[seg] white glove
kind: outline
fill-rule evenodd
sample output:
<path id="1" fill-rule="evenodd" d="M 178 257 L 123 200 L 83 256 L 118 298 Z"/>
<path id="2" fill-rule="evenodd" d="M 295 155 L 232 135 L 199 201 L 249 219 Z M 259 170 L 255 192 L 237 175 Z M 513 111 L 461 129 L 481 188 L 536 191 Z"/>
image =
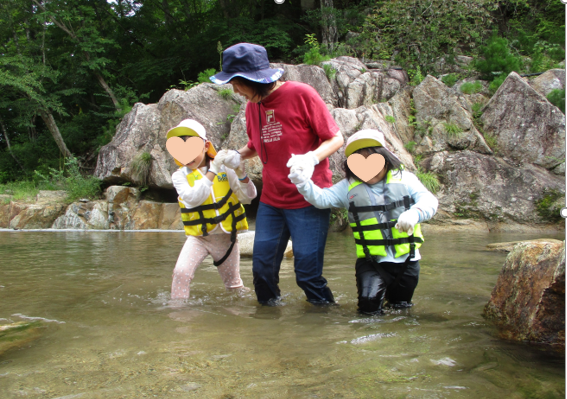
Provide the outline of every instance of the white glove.
<path id="1" fill-rule="evenodd" d="M 288 176 L 288 177 L 291 181 L 291 182 L 295 184 L 297 188 L 301 188 L 311 179 L 306 176 L 302 170 L 298 169 L 291 172 Z"/>
<path id="2" fill-rule="evenodd" d="M 319 164 L 319 161 L 312 150 L 307 153 L 302 155 L 298 155 L 292 154 L 292 156 L 287 162 L 286 166 L 290 168 L 291 173 L 297 172 L 298 170 L 302 170 L 307 179 L 311 178 L 313 174 L 315 165 Z"/>
<path id="3" fill-rule="evenodd" d="M 238 168 L 241 162 L 241 157 L 239 152 L 235 150 L 221 150 L 221 152 L 226 151 L 226 156 L 224 159 L 224 165 L 228 167 L 229 168 L 234 169 Z"/>
<path id="4" fill-rule="evenodd" d="M 218 152 L 214 159 L 216 161 L 219 166 L 223 164 L 227 165 L 226 164 L 225 161 L 227 157 L 229 154 L 228 150 L 222 150 Z"/>
<path id="5" fill-rule="evenodd" d="M 414 230 L 414 226 L 418 223 L 419 219 L 419 211 L 411 209 L 402 213 L 399 217 L 395 227 L 398 231 L 403 232 L 407 232 L 408 235 L 412 235 Z"/>
<path id="6" fill-rule="evenodd" d="M 210 162 L 209 171 L 214 172 L 212 173 L 218 174 L 222 165 L 222 161 L 223 161 L 222 157 L 218 157 L 218 153 L 217 156 Z"/>
<path id="7" fill-rule="evenodd" d="M 246 176 L 244 163 L 241 163 L 238 167 L 234 169 L 234 170 L 236 174 L 239 179 L 244 179 Z"/>

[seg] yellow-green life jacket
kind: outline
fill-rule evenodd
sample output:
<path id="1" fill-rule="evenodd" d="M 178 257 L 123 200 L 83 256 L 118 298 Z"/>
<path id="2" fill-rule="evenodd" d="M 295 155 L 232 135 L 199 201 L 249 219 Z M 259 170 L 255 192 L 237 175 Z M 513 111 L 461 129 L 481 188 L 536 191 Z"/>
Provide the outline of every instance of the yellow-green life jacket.
<path id="1" fill-rule="evenodd" d="M 410 259 L 415 256 L 414 248 L 419 248 L 424 240 L 419 223 L 414 226 L 414 231 L 412 236 L 399 231 L 394 227 L 400 214 L 409 209 L 415 202 L 410 196 L 405 186 L 401 181 L 400 173 L 392 174 L 392 171 L 388 171 L 384 190 L 382 195 L 374 193 L 366 183 L 351 180 L 348 193 L 349 208 L 348 213 L 349 222 L 354 234 L 357 256 L 359 258 L 368 258 L 372 256 L 387 257 L 386 246 L 394 246 L 395 258 L 410 253 Z"/>

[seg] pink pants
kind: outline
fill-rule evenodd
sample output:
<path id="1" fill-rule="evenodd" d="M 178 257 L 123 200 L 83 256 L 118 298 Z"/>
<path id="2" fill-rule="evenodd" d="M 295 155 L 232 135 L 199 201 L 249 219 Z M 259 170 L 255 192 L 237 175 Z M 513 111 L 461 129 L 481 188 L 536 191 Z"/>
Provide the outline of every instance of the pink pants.
<path id="1" fill-rule="evenodd" d="M 231 243 L 229 234 L 213 234 L 206 237 L 188 236 L 179 256 L 173 273 L 173 277 L 171 299 L 185 299 L 189 298 L 190 284 L 197 268 L 203 261 L 207 255 L 211 255 L 214 261 L 218 261 L 225 255 Z M 239 266 L 240 256 L 238 238 L 230 255 L 221 265 L 217 267 L 224 284 L 227 289 L 234 289 L 243 287 L 243 283 L 240 277 Z"/>

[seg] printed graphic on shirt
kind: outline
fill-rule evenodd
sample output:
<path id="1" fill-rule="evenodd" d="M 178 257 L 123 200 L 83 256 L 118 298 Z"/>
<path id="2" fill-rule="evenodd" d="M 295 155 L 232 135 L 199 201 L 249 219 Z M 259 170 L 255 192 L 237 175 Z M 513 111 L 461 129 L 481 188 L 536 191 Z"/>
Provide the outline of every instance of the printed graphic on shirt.
<path id="1" fill-rule="evenodd" d="M 275 110 L 266 110 L 266 124 L 262 128 L 262 138 L 264 143 L 274 142 L 280 140 L 283 133 L 281 123 L 277 122 L 275 116 Z"/>

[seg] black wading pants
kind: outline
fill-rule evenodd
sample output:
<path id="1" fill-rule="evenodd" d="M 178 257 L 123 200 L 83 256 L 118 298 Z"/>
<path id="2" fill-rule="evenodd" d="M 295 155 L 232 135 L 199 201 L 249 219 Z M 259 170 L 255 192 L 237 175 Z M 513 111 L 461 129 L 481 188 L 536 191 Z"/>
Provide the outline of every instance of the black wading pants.
<path id="1" fill-rule="evenodd" d="M 413 261 L 409 263 L 403 275 L 397 284 L 395 282 L 399 273 L 404 267 L 404 263 L 382 262 L 377 264 L 364 258 L 358 258 L 355 266 L 356 272 L 356 278 L 358 293 L 358 308 L 359 312 L 367 314 L 381 314 L 384 300 L 385 298 L 391 306 L 397 307 L 406 307 L 411 306 L 410 303 L 415 289 L 418 283 L 420 267 L 419 261 Z M 378 266 L 382 269 L 380 272 Z"/>

